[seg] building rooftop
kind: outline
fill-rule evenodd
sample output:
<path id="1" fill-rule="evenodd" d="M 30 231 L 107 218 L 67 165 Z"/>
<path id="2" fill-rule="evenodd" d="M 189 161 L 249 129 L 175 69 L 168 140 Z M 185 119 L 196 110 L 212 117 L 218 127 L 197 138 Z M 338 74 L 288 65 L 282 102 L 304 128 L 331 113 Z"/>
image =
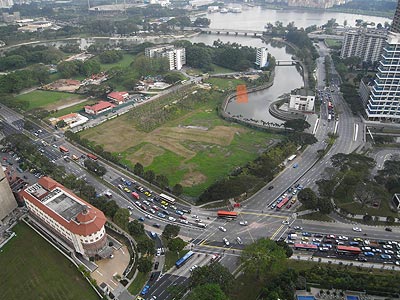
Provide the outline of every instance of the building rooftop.
<path id="1" fill-rule="evenodd" d="M 291 95 L 310 96 L 315 96 L 313 92 L 313 91 L 305 89 L 306 88 L 297 88 L 299 89 L 295 89 L 291 91 Z"/>
<path id="2" fill-rule="evenodd" d="M 104 101 L 100 101 L 100 102 L 91 106 L 85 106 L 85 110 L 87 108 L 92 110 L 96 112 L 111 107 L 115 107 L 114 105 L 108 102 Z"/>

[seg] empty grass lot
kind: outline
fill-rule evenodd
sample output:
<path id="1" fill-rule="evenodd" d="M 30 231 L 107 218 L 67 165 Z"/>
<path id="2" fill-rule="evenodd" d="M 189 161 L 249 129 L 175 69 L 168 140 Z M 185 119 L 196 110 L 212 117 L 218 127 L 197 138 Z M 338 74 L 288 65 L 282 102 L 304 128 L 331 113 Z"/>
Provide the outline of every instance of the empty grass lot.
<path id="1" fill-rule="evenodd" d="M 83 97 L 68 93 L 59 92 L 45 91 L 41 91 L 37 90 L 26 94 L 20 95 L 16 97 L 19 100 L 23 100 L 28 102 L 29 104 L 28 110 L 40 107 L 46 109 L 46 106 L 52 106 L 57 103 L 62 106 L 64 101 L 69 101 L 72 99 L 79 99 Z"/>
<path id="2" fill-rule="evenodd" d="M 46 241 L 23 222 L 13 228 L 17 236 L 4 246 L 0 255 L 0 298 L 10 300 L 74 300 L 79 299 L 90 300 L 100 299 L 74 265 L 55 249 Z"/>
<path id="3" fill-rule="evenodd" d="M 112 68 L 117 67 L 124 68 L 129 66 L 133 61 L 134 55 L 128 54 L 124 54 L 122 59 L 115 63 L 106 64 L 102 64 L 101 62 L 101 69 L 102 71 L 106 71 Z"/>
<path id="4" fill-rule="evenodd" d="M 84 106 L 88 105 L 92 105 L 99 101 L 97 100 L 88 100 L 72 106 L 67 107 L 57 111 L 57 112 L 51 114 L 49 117 L 58 117 L 71 113 L 75 113 L 80 111 L 83 110 Z"/>

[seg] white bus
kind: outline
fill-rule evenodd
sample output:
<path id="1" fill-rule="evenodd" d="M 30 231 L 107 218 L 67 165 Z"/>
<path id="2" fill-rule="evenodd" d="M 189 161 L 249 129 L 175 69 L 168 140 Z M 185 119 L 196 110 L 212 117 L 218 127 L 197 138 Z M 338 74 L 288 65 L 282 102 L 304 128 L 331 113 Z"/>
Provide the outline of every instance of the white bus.
<path id="1" fill-rule="evenodd" d="M 296 155 L 292 155 L 286 160 L 290 161 L 294 160 L 296 157 Z"/>
<path id="2" fill-rule="evenodd" d="M 160 194 L 159 196 L 161 200 L 163 200 L 169 203 L 173 204 L 175 203 L 175 199 L 169 196 L 164 194 Z"/>

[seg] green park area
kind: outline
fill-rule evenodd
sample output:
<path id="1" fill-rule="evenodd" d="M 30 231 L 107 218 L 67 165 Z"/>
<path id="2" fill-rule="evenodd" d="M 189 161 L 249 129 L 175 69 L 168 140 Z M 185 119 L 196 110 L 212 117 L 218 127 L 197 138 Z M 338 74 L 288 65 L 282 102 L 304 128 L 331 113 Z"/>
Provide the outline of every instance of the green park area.
<path id="1" fill-rule="evenodd" d="M 262 151 L 266 150 L 272 138 L 280 138 L 278 136 L 255 130 L 221 119 L 216 110 L 225 95 L 213 90 L 205 90 L 199 89 L 188 91 L 142 105 L 122 116 L 80 133 L 81 138 L 87 139 L 94 144 L 101 145 L 104 149 L 120 157 L 123 163 L 132 167 L 138 162 L 143 165 L 145 170 L 153 170 L 157 175 L 162 174 L 168 178 L 169 185 L 173 186 L 178 183 L 182 185 L 185 194 L 192 196 L 198 196 L 208 187 L 237 168 L 256 158 Z"/>
<path id="2" fill-rule="evenodd" d="M 96 299 L 100 299 L 75 266 L 47 242 L 24 223 L 20 223 L 12 229 L 17 235 L 1 249 L 0 258 L 0 279 L 1 299 L 14 300 L 35 300 L 42 299 L 65 300 L 83 299 L 87 300 Z"/>
<path id="3" fill-rule="evenodd" d="M 123 68 L 130 67 L 128 66 L 132 63 L 135 56 L 130 54 L 128 54 L 124 53 L 122 59 L 114 63 L 100 63 L 101 67 L 101 71 L 105 71 L 109 70 L 113 68 Z"/>
<path id="4" fill-rule="evenodd" d="M 25 101 L 29 103 L 28 110 L 37 108 L 41 108 L 45 109 L 49 111 L 56 110 L 59 106 L 69 105 L 75 102 L 81 101 L 84 98 L 81 96 L 69 93 L 60 92 L 44 91 L 36 90 L 29 93 L 19 95 L 15 98 L 21 101 Z"/>
<path id="5" fill-rule="evenodd" d="M 237 79 L 231 78 L 233 79 L 217 78 L 209 78 L 203 82 L 209 83 L 213 85 L 213 87 L 224 90 L 228 90 L 226 89 L 232 90 L 236 88 L 236 86 L 245 84 L 247 83 L 243 80 L 241 79 Z"/>
<path id="6" fill-rule="evenodd" d="M 329 48 L 340 49 L 342 45 L 342 41 L 338 40 L 330 39 L 325 39 L 325 42 L 326 44 Z"/>

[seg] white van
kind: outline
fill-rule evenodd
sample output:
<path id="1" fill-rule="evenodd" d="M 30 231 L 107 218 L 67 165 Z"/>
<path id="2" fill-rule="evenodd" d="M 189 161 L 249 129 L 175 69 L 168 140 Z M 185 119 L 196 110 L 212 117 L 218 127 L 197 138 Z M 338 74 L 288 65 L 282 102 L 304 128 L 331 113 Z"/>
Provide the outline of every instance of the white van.
<path id="1" fill-rule="evenodd" d="M 207 225 L 203 223 L 200 222 L 196 224 L 198 225 L 198 226 L 202 228 L 206 228 Z"/>

